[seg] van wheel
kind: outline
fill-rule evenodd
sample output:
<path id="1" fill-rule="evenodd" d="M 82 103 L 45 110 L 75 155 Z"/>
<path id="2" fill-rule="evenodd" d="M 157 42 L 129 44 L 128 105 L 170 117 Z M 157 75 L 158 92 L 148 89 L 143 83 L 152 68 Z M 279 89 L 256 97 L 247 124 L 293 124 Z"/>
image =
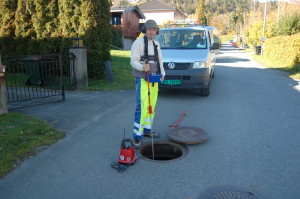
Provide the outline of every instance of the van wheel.
<path id="1" fill-rule="evenodd" d="M 201 96 L 209 96 L 210 94 L 210 83 L 209 81 L 207 88 L 205 88 L 201 89 Z"/>

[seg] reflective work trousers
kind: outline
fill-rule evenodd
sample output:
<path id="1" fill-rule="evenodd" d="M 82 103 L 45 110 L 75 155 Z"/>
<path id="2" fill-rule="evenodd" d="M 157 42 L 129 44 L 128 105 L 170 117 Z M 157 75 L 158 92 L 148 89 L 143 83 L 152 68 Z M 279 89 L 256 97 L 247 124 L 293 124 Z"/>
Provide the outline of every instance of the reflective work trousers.
<path id="1" fill-rule="evenodd" d="M 136 78 L 136 104 L 134 120 L 134 138 L 139 140 L 143 138 L 143 133 L 151 133 L 151 129 L 155 112 L 154 112 L 157 100 L 158 94 L 158 83 L 150 83 L 150 98 L 152 109 L 152 114 L 149 114 L 149 110 L 148 89 L 148 83 L 145 79 L 141 78 Z"/>

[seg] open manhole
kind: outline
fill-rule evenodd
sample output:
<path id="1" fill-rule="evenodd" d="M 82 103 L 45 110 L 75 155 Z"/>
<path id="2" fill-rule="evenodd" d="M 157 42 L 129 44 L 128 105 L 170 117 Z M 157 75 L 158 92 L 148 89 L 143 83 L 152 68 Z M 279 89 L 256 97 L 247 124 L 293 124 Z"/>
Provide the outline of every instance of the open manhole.
<path id="1" fill-rule="evenodd" d="M 200 199 L 266 199 L 262 197 L 262 196 L 252 192 L 244 188 L 233 186 L 216 186 L 218 187 L 213 187 L 208 189 L 201 194 L 199 198 Z"/>
<path id="2" fill-rule="evenodd" d="M 155 162 L 168 162 L 181 159 L 182 158 L 188 153 L 188 148 L 185 146 L 181 144 L 173 142 L 165 141 L 156 141 L 153 143 L 154 149 L 154 158 L 153 160 L 152 149 L 152 142 L 146 143 L 140 148 L 139 153 L 143 158 L 143 159 Z"/>

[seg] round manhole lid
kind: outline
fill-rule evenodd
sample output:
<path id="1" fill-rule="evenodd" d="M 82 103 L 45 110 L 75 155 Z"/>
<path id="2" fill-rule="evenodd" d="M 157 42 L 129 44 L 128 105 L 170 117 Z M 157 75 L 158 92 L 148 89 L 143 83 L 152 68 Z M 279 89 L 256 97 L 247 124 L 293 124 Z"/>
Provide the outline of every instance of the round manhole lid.
<path id="1" fill-rule="evenodd" d="M 263 197 L 258 195 L 257 193 L 254 193 L 244 188 L 233 186 L 216 186 L 218 187 L 213 187 L 208 189 L 201 194 L 199 198 L 200 199 L 263 199 Z"/>
<path id="2" fill-rule="evenodd" d="M 181 126 L 183 127 L 179 127 L 173 128 L 171 129 L 168 135 L 171 140 L 182 143 L 187 144 L 196 144 L 201 143 L 207 140 L 208 138 L 207 134 L 205 131 L 205 130 L 199 128 L 186 126 Z"/>

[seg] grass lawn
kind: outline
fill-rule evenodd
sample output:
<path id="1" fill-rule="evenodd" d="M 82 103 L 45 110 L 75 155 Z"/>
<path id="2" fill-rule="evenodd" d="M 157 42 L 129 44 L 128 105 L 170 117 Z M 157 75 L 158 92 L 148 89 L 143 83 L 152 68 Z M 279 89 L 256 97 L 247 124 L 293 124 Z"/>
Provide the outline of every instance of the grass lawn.
<path id="1" fill-rule="evenodd" d="M 252 58 L 258 62 L 265 67 L 270 68 L 278 69 L 279 70 L 286 71 L 290 73 L 289 77 L 293 79 L 295 79 L 300 80 L 300 66 L 288 67 L 290 66 L 281 65 L 275 62 L 273 62 L 267 59 L 263 56 L 258 55 L 254 55 Z"/>
<path id="2" fill-rule="evenodd" d="M 61 138 L 65 136 L 49 124 L 46 123 L 33 117 L 22 114 L 16 113 L 10 113 L 8 114 L 0 115 L 0 178 L 6 174 L 18 165 L 23 159 L 30 157 L 36 153 L 39 146 L 44 146 L 49 145 L 55 142 Z"/>
<path id="3" fill-rule="evenodd" d="M 105 79 L 106 80 L 97 80 L 89 79 L 88 87 L 83 90 L 89 91 L 102 90 L 128 90 L 135 89 L 135 84 L 134 79 L 132 75 L 132 68 L 130 64 L 130 51 L 116 50 L 111 50 L 111 54 L 112 58 L 111 64 L 112 68 L 113 76 L 114 81 L 112 83 Z"/>

